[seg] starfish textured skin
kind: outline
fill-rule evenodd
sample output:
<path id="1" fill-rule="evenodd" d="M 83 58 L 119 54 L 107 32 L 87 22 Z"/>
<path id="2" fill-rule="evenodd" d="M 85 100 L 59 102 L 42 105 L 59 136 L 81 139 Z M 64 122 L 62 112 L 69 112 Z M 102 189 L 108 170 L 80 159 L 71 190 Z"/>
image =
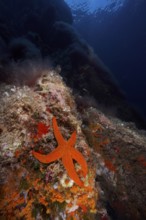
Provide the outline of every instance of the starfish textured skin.
<path id="1" fill-rule="evenodd" d="M 57 124 L 57 121 L 55 117 L 54 116 L 52 120 L 53 124 L 53 128 L 55 137 L 58 143 L 58 144 L 57 148 L 50 153 L 46 155 L 44 155 L 34 151 L 32 153 L 36 159 L 43 163 L 50 163 L 61 158 L 64 166 L 67 171 L 68 174 L 72 180 L 74 180 L 75 183 L 80 186 L 80 187 L 84 185 L 82 181 L 79 178 L 76 172 L 74 165 L 73 160 L 77 161 L 79 165 L 80 165 L 84 175 L 84 178 L 87 174 L 88 170 L 86 161 L 81 153 L 76 149 L 74 147 L 76 140 L 76 131 L 74 131 L 69 139 L 70 140 L 65 140 L 62 135 Z"/>

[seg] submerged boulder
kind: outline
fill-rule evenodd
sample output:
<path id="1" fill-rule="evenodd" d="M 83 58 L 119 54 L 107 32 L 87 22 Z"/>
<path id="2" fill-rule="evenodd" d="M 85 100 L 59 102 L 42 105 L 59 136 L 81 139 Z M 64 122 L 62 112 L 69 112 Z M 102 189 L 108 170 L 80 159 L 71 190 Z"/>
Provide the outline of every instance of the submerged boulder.
<path id="1" fill-rule="evenodd" d="M 31 88 L 24 86 L 23 87 L 4 84 L 0 86 L 0 116 L 1 120 L 0 131 L 0 190 L 0 218 L 19 219 L 23 218 L 29 220 L 38 218 L 45 219 L 66 218 L 70 219 L 75 215 L 79 219 L 83 219 L 85 215 L 90 219 L 95 219 L 97 211 L 98 191 L 95 180 L 96 174 L 96 168 L 94 165 L 96 158 L 91 149 L 89 148 L 81 129 L 81 121 L 78 117 L 75 102 L 70 90 L 63 82 L 60 76 L 53 71 L 44 72 L 35 87 Z M 77 139 L 74 147 L 81 153 L 87 162 L 88 166 L 88 172 L 85 178 L 79 163 L 73 163 L 74 168 L 76 173 L 83 183 L 83 186 L 80 186 L 71 179 L 61 161 L 57 159 L 56 161 L 46 164 L 41 163 L 33 156 L 32 152 L 34 151 L 47 154 L 56 149 L 57 145 L 52 124 L 53 116 L 57 119 L 62 135 L 65 139 L 69 139 L 74 130 L 77 132 Z M 75 175 L 73 170 L 73 175 Z"/>

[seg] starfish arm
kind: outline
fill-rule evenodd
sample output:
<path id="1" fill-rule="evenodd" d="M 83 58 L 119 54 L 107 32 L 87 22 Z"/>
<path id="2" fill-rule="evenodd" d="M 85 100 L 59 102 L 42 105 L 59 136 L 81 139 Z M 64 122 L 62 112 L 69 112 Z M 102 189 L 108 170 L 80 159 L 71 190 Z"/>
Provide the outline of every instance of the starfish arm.
<path id="1" fill-rule="evenodd" d="M 57 147 L 55 150 L 50 153 L 46 155 L 44 155 L 34 151 L 32 151 L 33 156 L 38 160 L 43 163 L 50 163 L 61 158 L 62 157 L 62 153 L 61 149 L 58 149 L 61 147 Z"/>
<path id="2" fill-rule="evenodd" d="M 74 180 L 75 183 L 81 187 L 82 185 L 83 187 L 83 183 L 79 178 L 75 170 L 75 168 L 73 162 L 73 161 L 70 155 L 66 154 L 62 157 L 62 161 L 64 166 L 67 171 L 68 174 L 72 180 Z"/>
<path id="3" fill-rule="evenodd" d="M 55 117 L 54 116 L 52 120 L 54 133 L 56 139 L 58 143 L 58 145 L 64 145 L 66 141 L 64 139 L 61 133 L 57 124 L 57 121 Z"/>
<path id="4" fill-rule="evenodd" d="M 67 140 L 68 144 L 67 142 L 68 145 L 68 146 L 73 147 L 75 145 L 76 139 L 76 131 L 74 131 L 68 141 Z"/>
<path id="5" fill-rule="evenodd" d="M 86 176 L 88 171 L 87 164 L 87 163 L 83 156 L 79 151 L 74 148 L 71 148 L 71 154 L 73 159 L 76 160 L 81 167 L 83 171 L 84 175 L 85 176 Z"/>

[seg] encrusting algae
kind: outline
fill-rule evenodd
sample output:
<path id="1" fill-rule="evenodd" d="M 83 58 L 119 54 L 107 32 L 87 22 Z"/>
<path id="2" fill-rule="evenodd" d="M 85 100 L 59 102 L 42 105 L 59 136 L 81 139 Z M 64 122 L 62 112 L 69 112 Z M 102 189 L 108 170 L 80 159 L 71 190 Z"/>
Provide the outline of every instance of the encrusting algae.
<path id="1" fill-rule="evenodd" d="M 2 131 L 0 135 L 1 152 L 0 173 L 1 177 L 0 198 L 0 218 L 11 220 L 16 219 L 24 219 L 28 220 L 41 219 L 54 219 L 58 217 L 61 219 L 74 219 L 78 220 L 83 219 L 86 215 L 86 219 L 93 219 L 97 211 L 98 189 L 95 183 L 96 169 L 94 165 L 95 158 L 87 144 L 80 127 L 80 123 L 77 119 L 76 107 L 69 89 L 65 86 L 60 76 L 52 71 L 46 74 L 39 80 L 38 85 L 34 88 L 23 87 L 23 88 L 8 86 L 8 94 L 6 95 L 2 89 L 1 98 L 0 115 L 1 119 L 5 111 L 5 116 L 2 120 L 1 127 Z M 56 149 L 56 139 L 58 143 L 58 147 Z M 76 132 L 73 130 L 77 130 L 77 141 L 76 138 Z M 53 128 L 51 123 L 53 117 Z M 18 101 L 19 103 L 19 112 L 18 109 Z M 17 137 L 17 145 L 15 137 Z M 62 157 L 62 163 L 60 160 Z"/>

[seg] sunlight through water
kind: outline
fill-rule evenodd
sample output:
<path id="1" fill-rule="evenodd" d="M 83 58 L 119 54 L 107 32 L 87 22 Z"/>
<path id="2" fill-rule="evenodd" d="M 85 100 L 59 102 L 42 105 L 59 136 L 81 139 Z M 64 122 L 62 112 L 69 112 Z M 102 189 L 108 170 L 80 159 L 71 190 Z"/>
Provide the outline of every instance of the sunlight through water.
<path id="1" fill-rule="evenodd" d="M 99 10 L 104 10 L 110 12 L 116 11 L 121 8 L 124 4 L 125 0 L 65 0 L 65 1 L 72 9 L 73 10 L 80 10 L 87 13 L 87 14 L 91 14 L 95 13 Z"/>

